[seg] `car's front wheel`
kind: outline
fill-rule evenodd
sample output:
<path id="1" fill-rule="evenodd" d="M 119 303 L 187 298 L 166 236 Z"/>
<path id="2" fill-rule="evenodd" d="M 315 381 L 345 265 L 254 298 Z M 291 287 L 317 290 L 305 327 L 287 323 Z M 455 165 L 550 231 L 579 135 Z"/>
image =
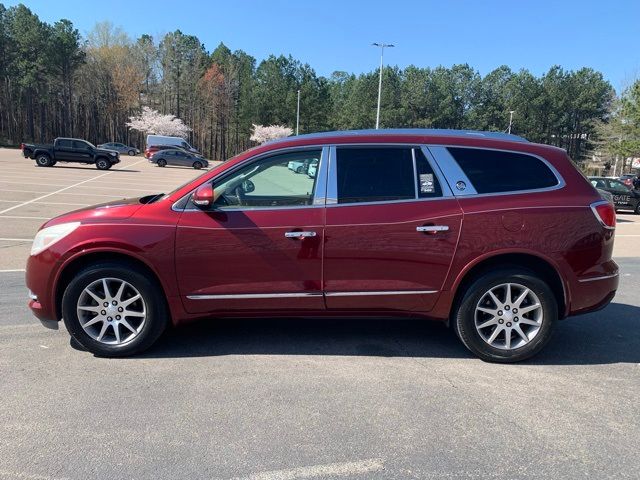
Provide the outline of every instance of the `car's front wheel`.
<path id="1" fill-rule="evenodd" d="M 162 289 L 148 275 L 131 265 L 117 262 L 110 262 L 90 266 L 79 272 L 69 284 L 64 292 L 62 302 L 62 315 L 67 329 L 74 339 L 89 351 L 99 356 L 114 357 L 126 356 L 142 352 L 153 344 L 165 329 L 169 321 L 169 315 Z"/>
<path id="2" fill-rule="evenodd" d="M 499 269 L 482 275 L 466 288 L 465 292 L 454 313 L 453 322 L 456 332 L 466 347 L 482 359 L 486 361 L 508 363 L 520 361 L 531 357 L 539 352 L 549 340 L 554 324 L 558 317 L 558 307 L 554 294 L 546 282 L 534 273 L 526 270 L 512 269 Z"/>
<path id="3" fill-rule="evenodd" d="M 166 160 L 162 159 L 159 159 L 157 162 L 157 166 L 160 167 L 165 167 L 167 164 Z"/>
<path id="4" fill-rule="evenodd" d="M 193 168 L 198 170 L 202 168 L 203 166 L 202 162 L 198 161 L 195 161 L 192 166 L 193 166 Z"/>
<path id="5" fill-rule="evenodd" d="M 133 150 L 129 150 L 128 153 L 129 156 L 135 156 L 136 154 L 137 153 Z"/>

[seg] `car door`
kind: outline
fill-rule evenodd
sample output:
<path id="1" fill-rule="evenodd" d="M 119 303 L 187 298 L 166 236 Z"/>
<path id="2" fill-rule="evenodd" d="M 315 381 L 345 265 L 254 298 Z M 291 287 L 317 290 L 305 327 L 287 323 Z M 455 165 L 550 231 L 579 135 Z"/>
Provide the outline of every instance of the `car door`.
<path id="1" fill-rule="evenodd" d="M 612 193 L 615 206 L 618 207 L 632 207 L 631 200 L 631 190 L 622 182 L 618 180 L 607 179 L 609 190 Z"/>
<path id="2" fill-rule="evenodd" d="M 162 152 L 159 159 L 157 160 L 163 159 L 166 161 L 167 165 L 179 165 L 178 160 L 175 154 L 175 150 L 170 150 L 166 149 L 168 150 L 164 150 L 160 151 Z"/>
<path id="3" fill-rule="evenodd" d="M 180 151 L 175 151 L 176 164 L 182 166 L 186 166 L 191 167 L 193 163 L 193 161 L 192 157 L 184 152 Z"/>
<path id="4" fill-rule="evenodd" d="M 77 158 L 75 149 L 73 144 L 73 140 L 69 139 L 59 139 L 55 144 L 55 156 L 57 161 L 75 161 Z"/>
<path id="5" fill-rule="evenodd" d="M 89 144 L 82 141 L 74 140 L 73 143 L 72 157 L 74 161 L 81 162 L 91 162 L 93 158 L 93 151 Z"/>
<path id="6" fill-rule="evenodd" d="M 202 210 L 189 203 L 182 214 L 178 223 L 176 238 L 176 267 L 181 296 L 186 310 L 192 313 L 209 313 L 267 311 L 316 311 L 325 309 L 322 291 L 322 254 L 325 185 L 321 179 L 298 175 L 286 167 L 291 159 L 326 159 L 328 149 L 312 148 L 273 153 L 245 162 L 237 168 L 214 179 L 212 183 L 216 199 L 213 208 Z"/>
<path id="7" fill-rule="evenodd" d="M 376 310 L 419 311 L 425 312 L 431 310 L 445 281 L 456 247 L 462 219 L 461 210 L 449 187 L 436 172 L 427 150 L 416 146 L 338 146 L 331 149 L 328 183 L 324 255 L 324 286 L 327 309 L 358 311 Z"/>

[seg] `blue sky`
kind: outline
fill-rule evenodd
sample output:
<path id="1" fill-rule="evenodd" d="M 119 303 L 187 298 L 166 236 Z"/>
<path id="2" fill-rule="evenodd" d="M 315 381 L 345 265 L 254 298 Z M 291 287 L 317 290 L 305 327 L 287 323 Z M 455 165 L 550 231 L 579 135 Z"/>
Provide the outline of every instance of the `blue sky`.
<path id="1" fill-rule="evenodd" d="M 504 63 L 515 70 L 526 68 L 538 76 L 556 63 L 569 70 L 587 66 L 601 71 L 618 91 L 640 76 L 640 0 L 577 1 L 573 0 L 488 0 L 334 1 L 232 0 L 224 1 L 183 0 L 171 2 L 164 0 L 32 0 L 23 2 L 48 23 L 68 17 L 84 35 L 98 21 L 108 20 L 122 27 L 134 38 L 146 32 L 156 36 L 177 29 L 199 37 L 209 51 L 223 41 L 231 50 L 242 49 L 260 60 L 271 54 L 290 54 L 313 67 L 322 76 L 337 70 L 359 73 L 376 69 L 380 52 L 369 44 L 375 41 L 394 43 L 397 47 L 385 53 L 386 63 L 403 67 L 412 64 L 423 67 L 467 63 L 485 74 Z M 7 7 L 20 2 L 1 0 Z"/>

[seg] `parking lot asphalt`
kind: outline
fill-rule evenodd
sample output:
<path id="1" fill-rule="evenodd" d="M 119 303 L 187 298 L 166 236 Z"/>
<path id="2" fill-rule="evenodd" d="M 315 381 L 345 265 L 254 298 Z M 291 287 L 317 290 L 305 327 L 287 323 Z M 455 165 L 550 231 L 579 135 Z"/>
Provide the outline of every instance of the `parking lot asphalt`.
<path id="1" fill-rule="evenodd" d="M 141 157 L 128 158 L 107 174 L 90 167 L 37 168 L 14 150 L 0 150 L 0 479 L 175 479 L 198 478 L 272 480 L 318 478 L 374 479 L 441 478 L 638 478 L 640 467 L 640 413 L 637 405 L 640 389 L 640 222 L 634 215 L 620 215 L 614 256 L 621 267 L 621 287 L 613 303 L 602 311 L 561 321 L 550 344 L 535 359 L 516 365 L 486 364 L 470 355 L 452 333 L 440 324 L 411 320 L 212 320 L 168 332 L 148 353 L 129 359 L 101 359 L 70 347 L 66 331 L 45 330 L 27 310 L 23 268 L 34 233 L 46 218 L 84 205 L 146 193 L 167 191 L 199 173 L 189 169 L 152 167 Z"/>

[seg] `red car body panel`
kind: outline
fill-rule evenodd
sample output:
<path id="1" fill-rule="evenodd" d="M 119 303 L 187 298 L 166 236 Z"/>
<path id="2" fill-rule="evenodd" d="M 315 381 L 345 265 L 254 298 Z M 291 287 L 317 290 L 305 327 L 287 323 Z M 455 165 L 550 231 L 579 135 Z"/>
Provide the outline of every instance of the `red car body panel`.
<path id="1" fill-rule="evenodd" d="M 28 287 L 37 298 L 29 303 L 34 314 L 44 320 L 60 320 L 61 274 L 74 262 L 89 254 L 126 255 L 145 265 L 156 276 L 165 293 L 174 324 L 209 316 L 313 315 L 324 316 L 387 314 L 448 320 L 457 290 L 471 268 L 499 255 L 526 254 L 552 267 L 561 279 L 565 307 L 561 317 L 593 310 L 609 303 L 618 286 L 617 265 L 611 260 L 614 233 L 600 224 L 589 206 L 601 199 L 594 188 L 580 176 L 562 149 L 537 144 L 491 139 L 416 134 L 368 135 L 290 139 L 254 148 L 222 164 L 156 202 L 142 205 L 137 199 L 76 211 L 50 220 L 42 227 L 74 221 L 82 222 L 81 226 L 58 242 L 28 260 L 26 279 Z M 209 212 L 172 210 L 173 204 L 202 184 L 256 155 L 291 147 L 381 143 L 388 144 L 473 146 L 535 154 L 550 162 L 567 183 L 563 188 L 538 193 L 481 195 L 369 205 L 333 205 L 295 209 Z M 265 298 L 223 298 L 228 294 L 264 294 L 306 293 L 306 296 Z M 447 233 L 434 235 L 417 232 L 415 227 L 432 224 L 449 226 Z M 392 290 L 412 292 L 405 295 L 348 296 L 349 292 Z M 285 238 L 284 232 L 314 230 L 318 236 L 304 239 Z M 193 300 L 188 296 L 214 295 L 220 298 Z"/>

